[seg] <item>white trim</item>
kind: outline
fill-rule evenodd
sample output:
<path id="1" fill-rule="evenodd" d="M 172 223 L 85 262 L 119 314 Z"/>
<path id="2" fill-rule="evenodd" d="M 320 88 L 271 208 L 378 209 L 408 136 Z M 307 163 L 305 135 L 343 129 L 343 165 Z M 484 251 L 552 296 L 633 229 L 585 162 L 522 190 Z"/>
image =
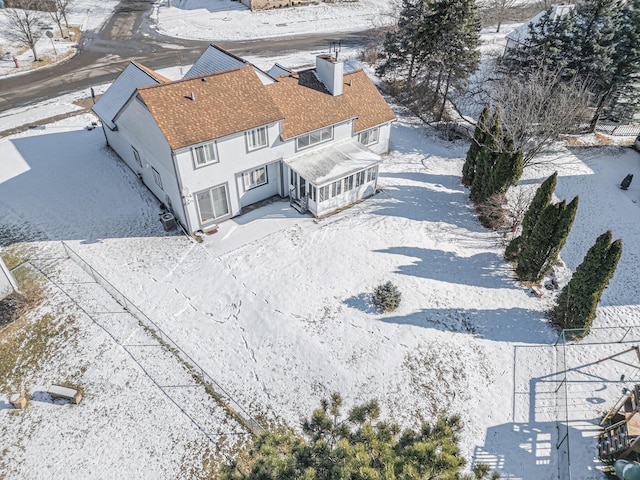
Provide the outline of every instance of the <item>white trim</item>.
<path id="1" fill-rule="evenodd" d="M 268 176 L 267 167 L 268 166 L 264 165 L 255 169 L 242 173 L 244 189 L 246 191 L 268 184 Z M 262 173 L 258 175 L 258 171 L 262 171 Z M 262 181 L 259 180 L 262 178 Z"/>
<path id="2" fill-rule="evenodd" d="M 330 126 L 315 130 L 311 132 L 296 137 L 296 151 L 304 150 L 313 146 L 333 140 L 334 136 L 334 126 Z M 300 147 L 299 141 L 304 138 L 308 138 L 309 143 L 307 145 Z M 323 138 L 323 131 L 327 131 L 325 130 L 329 130 L 329 138 Z M 315 134 L 319 134 L 320 138 L 314 141 L 312 137 Z"/>
<path id="3" fill-rule="evenodd" d="M 201 168 L 214 163 L 219 163 L 218 153 L 216 147 L 216 142 L 209 142 L 207 143 L 201 144 L 190 148 L 194 166 L 195 169 Z M 199 157 L 198 152 L 200 148 L 203 153 L 204 159 L 205 160 L 202 164 L 198 162 Z M 210 155 L 205 154 L 208 152 Z"/>
<path id="4" fill-rule="evenodd" d="M 268 130 L 267 126 L 262 126 L 246 131 L 245 133 L 247 148 L 248 151 L 254 151 L 263 148 L 267 147 L 269 145 L 268 136 Z M 256 139 L 260 140 L 259 136 L 261 131 L 263 132 L 264 138 L 264 143 L 255 143 Z"/>

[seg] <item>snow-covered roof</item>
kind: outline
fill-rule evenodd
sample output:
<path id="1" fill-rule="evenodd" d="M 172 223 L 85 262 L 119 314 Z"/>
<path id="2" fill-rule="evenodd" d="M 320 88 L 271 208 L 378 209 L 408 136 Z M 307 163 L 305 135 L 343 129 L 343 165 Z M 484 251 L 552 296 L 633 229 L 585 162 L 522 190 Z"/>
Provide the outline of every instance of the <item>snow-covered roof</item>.
<path id="1" fill-rule="evenodd" d="M 317 186 L 323 185 L 370 167 L 381 162 L 381 157 L 370 150 L 355 140 L 350 140 L 343 143 L 331 145 L 299 156 L 290 160 L 285 160 L 290 167 L 308 181 Z"/>
<path id="2" fill-rule="evenodd" d="M 530 27 L 537 24 L 548 11 L 541 11 L 541 12 L 506 35 L 506 39 L 518 43 L 525 43 L 530 33 Z M 552 6 L 549 16 L 549 21 L 555 21 L 565 16 L 575 8 L 575 5 L 570 4 L 568 5 L 556 5 Z"/>
<path id="3" fill-rule="evenodd" d="M 143 66 L 132 61 L 94 105 L 92 109 L 105 125 L 112 129 L 116 127 L 113 120 L 117 114 L 138 87 L 153 85 L 168 82 L 169 80 Z"/>
<path id="4" fill-rule="evenodd" d="M 214 44 L 210 44 L 208 48 L 203 53 L 184 76 L 183 79 L 216 73 L 239 68 L 249 65 L 251 65 L 263 85 L 274 83 L 274 80 L 269 75 L 240 57 L 238 57 Z"/>

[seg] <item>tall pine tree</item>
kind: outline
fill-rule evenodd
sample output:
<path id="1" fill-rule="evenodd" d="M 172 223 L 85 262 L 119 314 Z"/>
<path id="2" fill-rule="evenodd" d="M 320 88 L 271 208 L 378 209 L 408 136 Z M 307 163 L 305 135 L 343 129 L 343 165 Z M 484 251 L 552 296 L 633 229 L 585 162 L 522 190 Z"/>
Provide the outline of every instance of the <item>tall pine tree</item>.
<path id="1" fill-rule="evenodd" d="M 586 329 L 583 334 L 587 333 L 596 314 L 596 309 L 602 294 L 614 273 L 622 252 L 622 243 L 619 239 L 612 242 L 612 231 L 607 231 L 596 239 L 594 245 L 590 248 L 581 264 L 577 268 L 570 281 L 563 289 L 557 299 L 557 304 L 551 313 L 555 323 L 564 329 Z M 585 335 L 576 335 L 581 337 Z"/>
<path id="2" fill-rule="evenodd" d="M 557 178 L 557 172 L 555 172 L 543 182 L 538 189 L 524 216 L 522 223 L 522 230 L 521 234 L 510 242 L 505 251 L 505 258 L 510 261 L 515 261 L 520 252 L 521 247 L 532 231 L 539 219 L 541 214 L 550 203 L 554 191 L 556 186 Z"/>
<path id="3" fill-rule="evenodd" d="M 485 139 L 487 134 L 487 128 L 489 117 L 489 107 L 485 106 L 481 113 L 475 128 L 473 138 L 467 154 L 462 173 L 462 184 L 468 187 L 472 184 L 475 173 L 476 164 L 480 153 L 485 143 Z"/>
<path id="4" fill-rule="evenodd" d="M 557 260 L 560 251 L 564 245 L 571 228 L 578 206 L 578 197 L 576 197 L 568 204 L 563 201 L 557 204 L 550 204 L 543 210 L 530 235 L 522 243 L 520 252 L 517 257 L 516 275 L 523 281 L 536 282 L 542 279 Z"/>
<path id="5" fill-rule="evenodd" d="M 576 78 L 588 81 L 595 100 L 591 129 L 595 129 L 602 114 L 614 120 L 630 120 L 640 105 L 640 83 L 638 79 L 640 72 L 640 0 L 587 0 L 578 5 L 572 13 L 554 20 L 549 12 L 530 28 L 530 34 L 523 48 L 505 60 L 505 73 L 525 74 L 543 66 L 552 71 L 559 71 L 567 82 L 573 82 Z"/>
<path id="6" fill-rule="evenodd" d="M 481 203 L 496 195 L 501 195 L 505 193 L 509 186 L 517 184 L 523 170 L 523 158 L 521 149 L 514 150 L 513 140 L 502 132 L 497 112 L 492 116 L 491 124 L 487 132 L 486 122 L 489 110 L 485 109 L 478 123 L 472 144 L 467 154 L 467 158 L 463 170 L 463 183 L 470 185 L 470 195 L 473 202 Z"/>

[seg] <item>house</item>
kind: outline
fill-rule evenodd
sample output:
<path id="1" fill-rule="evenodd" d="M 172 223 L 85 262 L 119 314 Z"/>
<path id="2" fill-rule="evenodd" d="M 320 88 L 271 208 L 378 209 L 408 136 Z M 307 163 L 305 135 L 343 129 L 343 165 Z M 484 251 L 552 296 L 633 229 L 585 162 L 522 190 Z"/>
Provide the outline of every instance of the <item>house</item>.
<path id="1" fill-rule="evenodd" d="M 515 29 L 506 36 L 506 41 L 504 55 L 507 56 L 526 45 L 530 35 L 531 28 L 539 24 L 540 21 L 548 14 L 547 21 L 551 23 L 555 22 L 569 14 L 575 7 L 575 5 L 553 5 L 550 10 L 541 12 Z"/>
<path id="2" fill-rule="evenodd" d="M 131 62 L 92 108 L 101 120 L 107 142 L 189 232 L 208 231 L 219 222 L 242 213 L 243 208 L 274 196 L 287 197 L 300 212 L 323 216 L 373 194 L 376 188 L 380 155 L 388 153 L 391 125 L 395 115 L 362 69 L 345 72 L 344 63 L 327 54 L 317 56 L 315 67 L 295 72 L 276 64 L 268 73 L 215 45 L 210 45 L 181 80 L 171 81 L 135 62 Z"/>

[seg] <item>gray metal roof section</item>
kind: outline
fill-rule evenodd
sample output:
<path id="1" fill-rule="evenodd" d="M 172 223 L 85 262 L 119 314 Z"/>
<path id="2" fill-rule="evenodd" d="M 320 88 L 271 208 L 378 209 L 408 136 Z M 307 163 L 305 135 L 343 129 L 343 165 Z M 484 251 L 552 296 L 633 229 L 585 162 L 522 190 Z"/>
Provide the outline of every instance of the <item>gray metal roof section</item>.
<path id="1" fill-rule="evenodd" d="M 160 82 L 135 64 L 131 62 L 99 99 L 93 107 L 93 111 L 98 115 L 102 122 L 112 129 L 116 127 L 113 121 L 117 114 L 138 87 L 159 84 Z"/>
<path id="2" fill-rule="evenodd" d="M 239 68 L 246 66 L 248 62 L 242 60 L 220 49 L 213 45 L 210 45 L 196 61 L 183 78 L 188 78 Z"/>
<path id="3" fill-rule="evenodd" d="M 381 157 L 353 139 L 343 143 L 330 145 L 285 161 L 290 167 L 308 181 L 317 186 L 323 185 L 365 169 L 382 162 Z"/>
<path id="4" fill-rule="evenodd" d="M 268 72 L 268 75 L 275 78 L 276 77 L 284 75 L 288 75 L 292 73 L 291 71 L 282 66 L 277 63 L 275 63 Z"/>
<path id="5" fill-rule="evenodd" d="M 254 71 L 262 83 L 265 85 L 276 82 L 270 76 L 255 66 L 244 60 L 231 54 L 212 44 L 208 47 L 187 72 L 183 78 L 190 78 L 240 68 L 250 64 Z"/>

